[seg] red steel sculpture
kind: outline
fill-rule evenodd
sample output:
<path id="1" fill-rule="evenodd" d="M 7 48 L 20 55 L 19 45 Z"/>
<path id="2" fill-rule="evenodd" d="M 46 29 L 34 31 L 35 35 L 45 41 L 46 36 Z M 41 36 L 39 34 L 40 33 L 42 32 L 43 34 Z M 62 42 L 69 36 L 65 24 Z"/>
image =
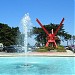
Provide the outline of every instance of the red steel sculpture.
<path id="1" fill-rule="evenodd" d="M 63 24 L 62 24 L 64 20 L 64 18 L 63 18 L 56 30 L 54 33 L 52 28 L 52 33 L 49 33 L 39 20 L 37 18 L 36 20 L 38 23 L 42 28 L 48 36 L 47 35 L 47 40 L 46 47 L 48 47 L 49 43 L 53 43 L 53 46 L 56 47 L 57 47 L 57 45 L 55 41 L 55 38 L 58 31 Z"/>

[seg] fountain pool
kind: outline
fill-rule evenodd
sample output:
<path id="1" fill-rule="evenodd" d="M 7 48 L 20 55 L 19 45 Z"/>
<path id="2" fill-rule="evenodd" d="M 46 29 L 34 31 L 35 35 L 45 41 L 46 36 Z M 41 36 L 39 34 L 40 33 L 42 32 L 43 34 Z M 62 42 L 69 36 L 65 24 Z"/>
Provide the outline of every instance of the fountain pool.
<path id="1" fill-rule="evenodd" d="M 42 57 L 34 56 L 36 57 L 30 56 L 28 57 L 24 58 L 26 57 L 0 57 L 0 75 L 75 75 L 75 70 L 74 72 L 75 68 L 75 57 L 44 57 L 40 56 Z M 28 60 L 25 60 L 26 59 Z M 26 64 L 28 65 L 25 65 Z"/>

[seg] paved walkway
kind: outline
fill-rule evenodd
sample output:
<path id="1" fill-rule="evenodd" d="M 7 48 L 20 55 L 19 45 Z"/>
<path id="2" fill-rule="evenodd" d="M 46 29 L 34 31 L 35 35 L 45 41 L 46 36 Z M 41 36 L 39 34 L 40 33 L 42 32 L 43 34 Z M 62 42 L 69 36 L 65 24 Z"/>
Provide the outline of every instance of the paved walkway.
<path id="1" fill-rule="evenodd" d="M 73 51 L 67 50 L 67 52 L 36 52 L 24 53 L 10 53 L 0 52 L 0 57 L 8 57 L 21 56 L 52 56 L 53 57 L 58 56 L 59 58 L 59 56 L 63 57 L 61 56 L 68 57 L 66 56 L 71 57 L 75 57 L 75 53 L 71 52 Z"/>
<path id="2" fill-rule="evenodd" d="M 68 52 L 66 53 L 72 54 L 74 53 L 70 50 L 65 50 Z"/>

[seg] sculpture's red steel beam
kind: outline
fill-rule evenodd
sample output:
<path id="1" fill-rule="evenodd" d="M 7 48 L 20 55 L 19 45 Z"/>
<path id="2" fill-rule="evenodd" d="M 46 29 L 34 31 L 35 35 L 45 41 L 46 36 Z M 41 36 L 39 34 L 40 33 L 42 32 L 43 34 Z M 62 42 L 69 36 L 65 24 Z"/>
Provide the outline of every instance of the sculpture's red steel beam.
<path id="1" fill-rule="evenodd" d="M 62 25 L 62 24 L 64 20 L 64 18 L 63 18 L 60 24 L 56 30 L 54 34 L 55 35 L 56 35 L 58 31 Z"/>
<path id="2" fill-rule="evenodd" d="M 38 19 L 36 19 L 36 20 L 45 32 L 48 36 L 50 34 L 48 32 Z"/>

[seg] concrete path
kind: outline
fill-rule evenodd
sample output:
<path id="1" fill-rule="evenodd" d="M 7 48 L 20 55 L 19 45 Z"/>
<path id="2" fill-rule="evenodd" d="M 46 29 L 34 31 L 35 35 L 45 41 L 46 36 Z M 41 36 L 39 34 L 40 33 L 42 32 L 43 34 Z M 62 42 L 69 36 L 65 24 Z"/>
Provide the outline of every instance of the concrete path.
<path id="1" fill-rule="evenodd" d="M 75 53 L 71 52 L 72 51 L 67 50 L 67 52 L 36 52 L 24 53 L 10 53 L 0 52 L 0 57 L 14 57 L 27 56 L 43 56 L 56 57 L 64 57 L 62 56 L 67 57 L 75 57 Z"/>
<path id="2" fill-rule="evenodd" d="M 75 54 L 70 50 L 66 50 L 68 54 Z"/>

